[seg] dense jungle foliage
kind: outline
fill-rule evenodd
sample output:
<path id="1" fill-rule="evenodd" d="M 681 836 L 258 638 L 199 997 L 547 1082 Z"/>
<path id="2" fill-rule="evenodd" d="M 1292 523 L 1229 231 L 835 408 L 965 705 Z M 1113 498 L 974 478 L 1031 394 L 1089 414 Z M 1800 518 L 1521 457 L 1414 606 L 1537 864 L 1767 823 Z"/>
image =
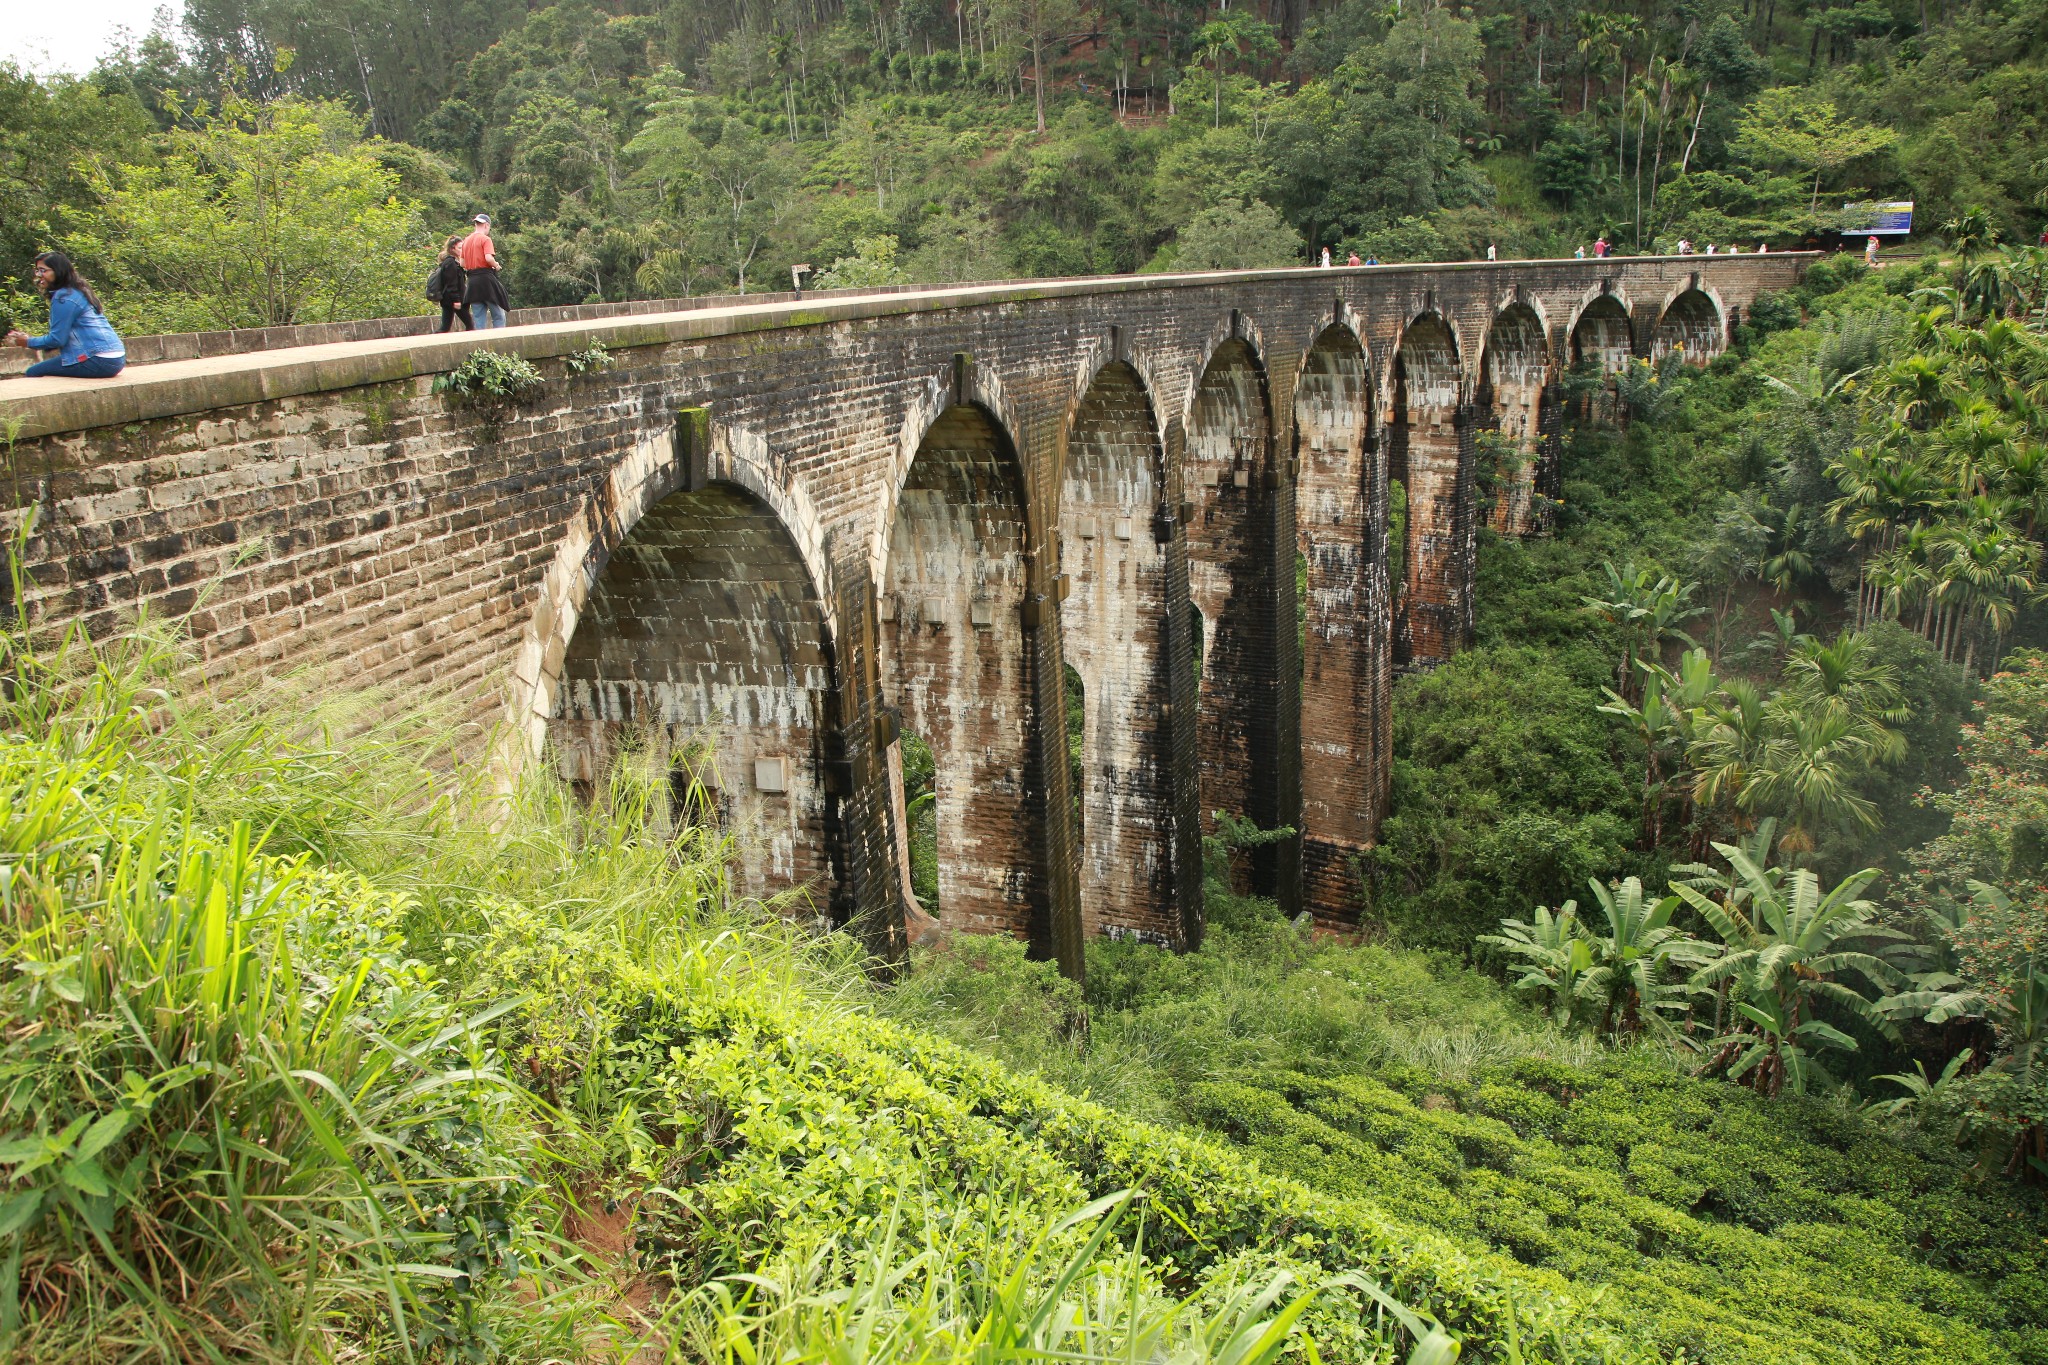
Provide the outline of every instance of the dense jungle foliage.
<path id="1" fill-rule="evenodd" d="M 1922 231 L 1956 223 L 1969 241 L 2031 245 L 2048 207 L 2048 13 L 2040 0 L 1683 1 L 1679 3 L 1406 5 L 1280 0 L 1248 8 L 1140 0 L 747 0 L 577 0 L 548 6 L 455 0 L 189 0 L 181 26 L 135 39 L 85 79 L 0 75 L 0 255 L 62 243 L 109 289 L 115 319 L 133 330 L 262 324 L 423 310 L 422 282 L 438 245 L 479 210 L 493 214 L 514 302 L 541 304 L 785 288 L 799 262 L 831 286 L 1304 262 L 1321 245 L 1384 261 L 1568 254 L 1603 232 L 1621 249 L 1795 242 L 1842 224 L 1844 202 L 1871 196 L 1915 199 Z"/>
<path id="2" fill-rule="evenodd" d="M 1396 688 L 1394 808 L 1361 873 L 1373 933 L 1501 970 L 1563 1028 L 1624 1042 L 1656 1038 L 1690 1057 L 1692 1067 L 1770 1094 L 1851 1089 L 1947 1128 L 1989 1168 L 2036 1182 L 2048 1174 L 2048 1097 L 2040 1050 L 2048 1024 L 2038 817 L 2048 701 L 2038 534 L 2048 353 L 2039 283 L 1989 277 L 1969 255 L 1868 270 L 1845 258 L 1815 267 L 1796 293 L 1758 308 L 1735 349 L 1703 370 L 1637 362 L 1569 425 L 1554 535 L 1481 546 L 1477 647 Z"/>

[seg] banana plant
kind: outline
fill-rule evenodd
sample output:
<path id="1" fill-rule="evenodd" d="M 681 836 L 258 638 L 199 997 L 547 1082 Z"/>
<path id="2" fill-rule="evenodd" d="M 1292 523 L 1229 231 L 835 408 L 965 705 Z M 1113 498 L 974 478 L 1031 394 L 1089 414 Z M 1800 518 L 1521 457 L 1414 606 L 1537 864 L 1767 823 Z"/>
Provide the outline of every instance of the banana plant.
<path id="1" fill-rule="evenodd" d="M 1876 1001 L 1840 979 L 1858 976 L 1882 992 L 1904 984 L 1903 974 L 1867 947 L 1901 941 L 1903 935 L 1878 923 L 1876 906 L 1861 895 L 1878 874 L 1875 868 L 1856 872 L 1824 893 L 1811 869 L 1765 869 L 1741 846 L 1719 843 L 1713 846 L 1728 863 L 1741 891 L 1720 900 L 1685 880 L 1673 883 L 1672 891 L 1700 914 L 1723 941 L 1724 951 L 1692 974 L 1695 987 L 1727 988 L 1734 1008 L 1730 1029 L 1718 1038 L 1708 1066 L 1770 1095 L 1833 1083 L 1815 1052 L 1856 1050 L 1855 1039 L 1817 1017 L 1822 1004 L 1830 1005 L 1891 1036 L 1897 1029 Z"/>
<path id="2" fill-rule="evenodd" d="M 1718 955 L 1714 947 L 1691 937 L 1669 923 L 1681 900 L 1672 894 L 1651 902 L 1637 877 L 1628 877 L 1612 890 L 1597 880 L 1588 881 L 1607 924 L 1607 933 L 1592 937 L 1593 968 L 1582 976 L 1579 992 L 1599 1005 L 1599 1029 L 1603 1034 L 1627 1036 L 1670 1029 L 1670 1015 L 1683 1013 L 1699 989 L 1688 982 L 1673 980 L 1674 970 L 1702 966 Z"/>
<path id="3" fill-rule="evenodd" d="M 1559 1025 L 1568 1027 L 1579 1022 L 1581 1000 L 1580 983 L 1594 965 L 1592 945 L 1578 922 L 1576 901 L 1568 900 L 1555 911 L 1539 905 L 1534 911 L 1533 922 L 1509 919 L 1502 920 L 1502 934 L 1480 936 L 1478 942 L 1495 946 L 1521 961 L 1523 973 L 1511 988 L 1517 993 L 1544 999 L 1551 1016 Z"/>

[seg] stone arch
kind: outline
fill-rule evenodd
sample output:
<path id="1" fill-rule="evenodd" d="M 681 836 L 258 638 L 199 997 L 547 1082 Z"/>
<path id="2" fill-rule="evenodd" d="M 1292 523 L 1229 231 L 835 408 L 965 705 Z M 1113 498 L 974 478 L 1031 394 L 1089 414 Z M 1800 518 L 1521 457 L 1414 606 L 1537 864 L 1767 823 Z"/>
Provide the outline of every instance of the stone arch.
<path id="1" fill-rule="evenodd" d="M 1566 354 L 1560 356 L 1561 363 L 1569 361 L 1569 340 L 1588 311 L 1598 306 L 1604 310 L 1607 302 L 1618 306 L 1625 315 L 1633 316 L 1634 304 L 1622 280 L 1615 279 L 1603 279 L 1581 292 L 1573 303 L 1561 338 Z"/>
<path id="2" fill-rule="evenodd" d="M 878 486 L 876 512 L 870 521 L 869 560 L 873 582 L 884 583 L 888 571 L 890 538 L 899 499 L 912 466 L 930 430 L 955 406 L 970 405 L 982 410 L 1003 435 L 1004 446 L 1021 472 L 1022 462 L 1009 434 L 1025 429 L 1000 377 L 992 369 L 975 364 L 971 355 L 963 351 L 949 368 L 929 375 L 913 390 L 888 478 Z M 1033 546 L 1043 543 L 1027 479 L 1021 485 L 1025 523 Z"/>
<path id="3" fill-rule="evenodd" d="M 1374 840 L 1388 798 L 1390 722 L 1391 646 L 1386 569 L 1386 468 L 1381 444 L 1372 432 L 1373 386 L 1369 355 L 1355 330 L 1338 321 L 1322 329 L 1304 355 L 1295 386 L 1296 533 L 1306 569 L 1301 699 L 1302 865 L 1305 903 L 1322 916 L 1356 922 L 1359 909 L 1355 860 Z"/>
<path id="4" fill-rule="evenodd" d="M 1267 371 L 1267 351 L 1261 330 L 1255 320 L 1235 309 L 1214 324 L 1202 345 L 1198 361 L 1190 373 L 1195 382 L 1187 386 L 1181 422 L 1184 431 L 1192 431 L 1195 421 L 1196 405 L 1201 396 L 1199 381 L 1211 371 L 1221 353 L 1241 349 L 1248 355 L 1263 388 Z"/>
<path id="5" fill-rule="evenodd" d="M 1419 314 L 1404 328 L 1391 368 L 1389 479 L 1402 483 L 1405 500 L 1403 578 L 1396 607 L 1396 660 L 1403 665 L 1428 666 L 1447 658 L 1464 643 L 1470 629 L 1472 560 L 1476 550 L 1474 492 L 1458 343 L 1448 320 L 1435 311 Z"/>
<path id="6" fill-rule="evenodd" d="M 1724 309 L 1712 290 L 1693 284 L 1673 292 L 1660 311 L 1652 343 L 1652 359 L 1658 361 L 1675 351 L 1681 351 L 1688 362 L 1704 364 L 1725 349 L 1727 337 Z"/>
<path id="7" fill-rule="evenodd" d="M 560 775 L 588 791 L 627 745 L 649 744 L 671 768 L 671 818 L 696 819 L 703 813 L 686 793 L 693 781 L 720 824 L 737 842 L 736 879 L 748 895 L 806 892 L 816 906 L 844 912 L 835 894 L 843 865 L 838 804 L 824 780 L 824 745 L 837 726 L 836 655 L 824 597 L 799 545 L 774 507 L 736 481 L 720 478 L 693 489 L 675 488 L 654 500 L 602 560 L 564 652 L 548 730 Z"/>
<path id="8" fill-rule="evenodd" d="M 1158 516 L 1167 497 L 1164 451 L 1148 386 L 1130 362 L 1113 360 L 1096 368 L 1068 426 L 1062 463 L 1059 524 L 1060 564 L 1070 588 L 1060 607 L 1062 655 L 1079 676 L 1087 701 L 1081 742 L 1079 886 L 1084 933 L 1114 928 L 1177 944 L 1182 937 L 1175 876 L 1176 824 L 1171 779 L 1170 626 L 1169 523 Z"/>
<path id="9" fill-rule="evenodd" d="M 1489 327 L 1479 366 L 1479 385 L 1475 401 L 1482 422 L 1492 430 L 1501 460 L 1492 504 L 1479 510 L 1489 525 L 1503 534 L 1525 535 L 1541 527 L 1535 494 L 1549 481 L 1544 477 L 1546 394 L 1552 368 L 1544 321 L 1539 311 L 1526 301 L 1509 300 L 1495 316 Z"/>
<path id="10" fill-rule="evenodd" d="M 540 585 L 536 602 L 510 672 L 508 743 L 501 745 L 497 760 L 501 782 L 510 785 L 519 770 L 542 755 L 559 696 L 563 661 L 592 593 L 613 555 L 649 510 L 679 488 L 683 476 L 673 429 L 642 439 L 611 467 L 603 487 L 581 503 Z M 713 425 L 707 476 L 734 484 L 768 506 L 794 544 L 823 613 L 828 638 L 841 637 L 819 517 L 803 484 L 774 475 L 768 443 L 757 431 Z"/>
<path id="11" fill-rule="evenodd" d="M 894 500 L 883 573 L 878 582 L 880 675 L 884 697 L 933 749 L 940 919 L 951 928 L 1022 936 L 1041 948 L 1050 947 L 1043 811 L 1034 819 L 1036 725 L 1030 679 L 1031 640 L 1024 613 L 1030 574 L 1031 541 L 1023 472 L 1007 430 L 991 409 L 972 401 L 948 403 L 919 433 Z"/>
<path id="12" fill-rule="evenodd" d="M 1611 376 L 1624 368 L 1633 355 L 1633 333 L 1629 305 L 1625 299 L 1613 292 L 1601 292 L 1585 302 L 1575 311 L 1568 335 L 1568 362 L 1573 365 L 1595 363 L 1602 374 Z"/>
<path id="13" fill-rule="evenodd" d="M 1154 434 L 1163 448 L 1165 439 L 1164 420 L 1156 405 L 1156 396 L 1167 391 L 1166 377 L 1149 351 L 1129 345 L 1118 333 L 1119 329 L 1111 327 L 1108 335 L 1099 335 L 1084 343 L 1065 414 L 1060 458 L 1063 471 L 1079 411 L 1102 371 L 1113 366 L 1123 366 L 1133 372 L 1147 397 L 1148 412 L 1154 424 Z"/>
<path id="14" fill-rule="evenodd" d="M 1187 533 L 1189 596 L 1205 620 L 1205 652 L 1197 703 L 1196 746 L 1201 819 L 1207 824 L 1218 809 L 1272 828 L 1279 816 L 1277 701 L 1281 683 L 1272 523 L 1272 412 L 1264 364 L 1241 324 L 1208 355 L 1188 398 L 1182 483 L 1190 514 Z M 1253 884 L 1268 890 L 1278 863 L 1259 862 Z"/>

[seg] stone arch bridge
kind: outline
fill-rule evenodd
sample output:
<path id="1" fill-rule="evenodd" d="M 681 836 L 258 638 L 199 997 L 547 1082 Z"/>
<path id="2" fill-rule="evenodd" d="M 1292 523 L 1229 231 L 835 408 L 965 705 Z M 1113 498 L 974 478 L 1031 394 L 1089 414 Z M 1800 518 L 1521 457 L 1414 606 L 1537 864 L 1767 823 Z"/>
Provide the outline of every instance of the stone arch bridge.
<path id="1" fill-rule="evenodd" d="M 429 689 L 456 697 L 508 757 L 591 783 L 626 735 L 664 734 L 740 842 L 742 885 L 799 900 L 893 954 L 903 944 L 907 885 L 900 735 L 915 732 L 934 753 L 940 919 L 966 929 L 1017 934 L 1076 973 L 1085 937 L 1111 931 L 1187 946 L 1200 936 L 1200 835 L 1215 810 L 1299 831 L 1238 869 L 1257 887 L 1333 923 L 1355 919 L 1356 855 L 1371 843 L 1388 796 L 1391 675 L 1447 657 L 1470 633 L 1476 527 L 1532 530 L 1557 479 L 1561 373 L 1573 363 L 1716 354 L 1757 293 L 1792 285 L 1804 258 L 1764 255 L 1279 271 L 980 285 L 599 316 L 474 335 L 372 338 L 136 366 L 115 382 L 19 381 L 0 386 L 16 526 L 34 509 L 24 568 L 29 615 L 112 633 L 139 607 L 185 615 L 199 663 L 214 678 L 318 664 L 402 698 Z M 432 382 L 480 347 L 521 353 L 547 384 L 517 407 L 482 414 L 453 404 Z M 1404 583 L 1388 584 L 1389 484 L 1405 489 Z M 1477 505 L 1480 449 L 1505 462 L 1496 504 Z M 1079 676 L 1083 721 L 1077 761 L 1068 750 L 1066 672 Z"/>

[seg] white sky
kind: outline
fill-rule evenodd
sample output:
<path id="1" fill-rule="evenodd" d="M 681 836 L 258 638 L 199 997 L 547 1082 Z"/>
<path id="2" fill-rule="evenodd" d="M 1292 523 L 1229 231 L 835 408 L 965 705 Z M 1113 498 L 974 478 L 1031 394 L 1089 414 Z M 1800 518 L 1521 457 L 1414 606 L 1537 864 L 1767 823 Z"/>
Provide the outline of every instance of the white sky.
<path id="1" fill-rule="evenodd" d="M 114 46 L 119 29 L 126 28 L 139 38 L 153 29 L 158 8 L 169 7 L 174 20 L 182 14 L 183 0 L 88 0 L 76 10 L 50 0 L 10 0 L 2 7 L 6 17 L 0 20 L 0 61 L 12 61 L 33 72 L 48 74 L 58 72 L 85 73 Z"/>

